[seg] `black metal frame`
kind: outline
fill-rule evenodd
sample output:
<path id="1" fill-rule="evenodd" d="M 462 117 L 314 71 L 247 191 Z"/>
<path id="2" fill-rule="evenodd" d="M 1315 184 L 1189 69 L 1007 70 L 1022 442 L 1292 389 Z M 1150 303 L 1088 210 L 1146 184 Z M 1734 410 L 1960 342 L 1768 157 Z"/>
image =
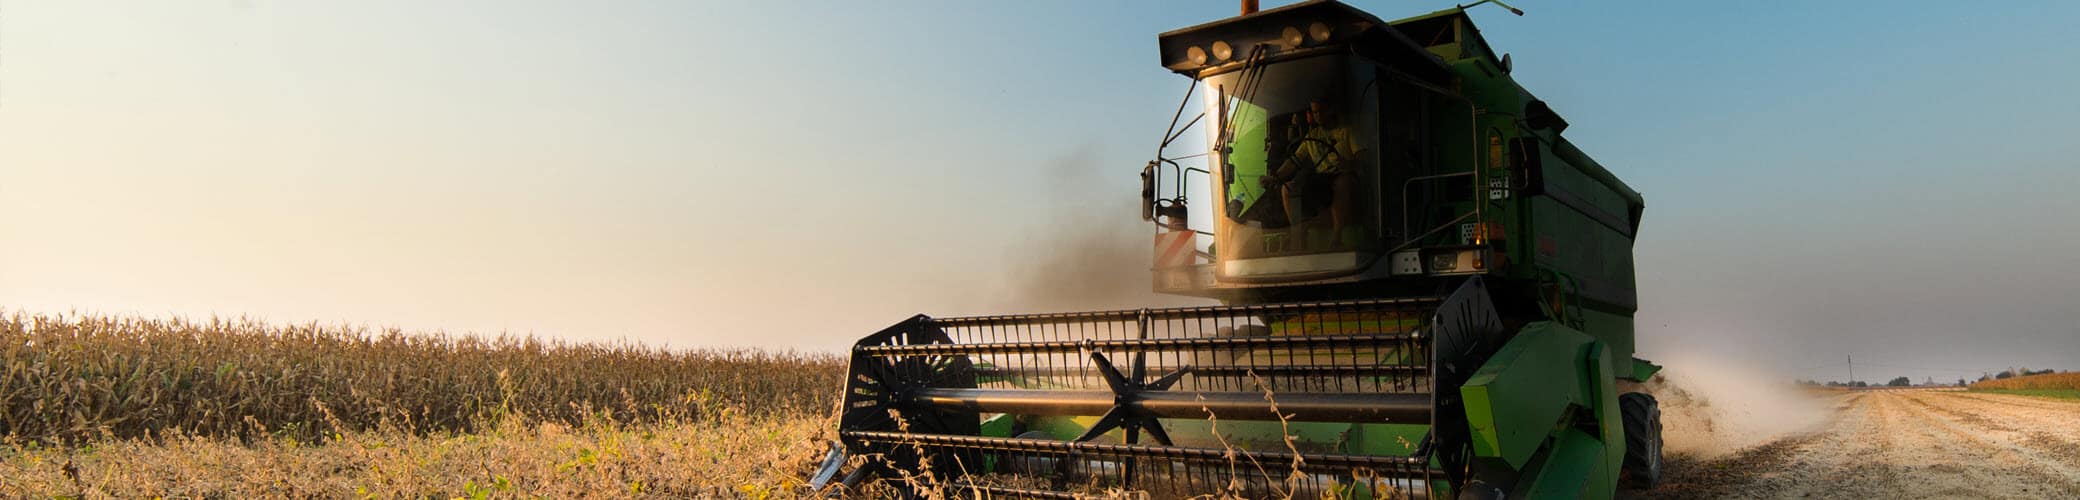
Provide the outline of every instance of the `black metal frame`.
<path id="1" fill-rule="evenodd" d="M 1466 467 L 1467 432 L 1462 416 L 1455 389 L 1507 336 L 1481 279 L 1473 277 L 1447 298 L 1438 297 L 952 318 L 917 316 L 861 340 L 854 348 L 839 436 L 849 453 L 870 455 L 882 472 L 931 470 L 941 487 L 1045 497 L 1073 486 L 1074 478 L 1145 491 L 1234 490 L 1245 496 L 1275 495 L 1291 481 L 1319 489 L 1345 487 L 1357 477 L 1373 477 L 1408 496 L 1427 495 L 1432 478 L 1460 484 Z M 1221 421 L 1294 421 L 1438 424 L 1411 456 L 1359 456 L 1301 450 L 1246 450 L 1174 446 L 1159 418 L 1206 419 Z M 1072 441 L 980 436 L 980 420 L 986 414 L 1101 416 L 1098 423 Z M 984 471 L 1011 471 L 1050 479 L 1046 485 L 1019 485 Z M 1094 442 L 1113 429 L 1122 429 L 1123 444 Z M 1140 442 L 1144 432 L 1154 444 Z"/>

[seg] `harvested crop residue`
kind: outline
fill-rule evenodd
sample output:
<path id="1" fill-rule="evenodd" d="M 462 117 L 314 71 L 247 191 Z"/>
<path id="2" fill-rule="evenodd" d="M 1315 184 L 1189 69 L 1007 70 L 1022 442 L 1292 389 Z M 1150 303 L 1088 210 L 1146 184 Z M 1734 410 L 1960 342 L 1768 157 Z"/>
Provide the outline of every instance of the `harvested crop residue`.
<path id="1" fill-rule="evenodd" d="M 1833 398 L 1840 406 L 1818 431 L 1796 435 L 1715 458 L 1674 455 L 1667 464 L 1663 486 L 1638 496 L 1658 498 L 2069 498 L 2080 496 L 2080 402 L 1935 390 L 1849 392 Z"/>

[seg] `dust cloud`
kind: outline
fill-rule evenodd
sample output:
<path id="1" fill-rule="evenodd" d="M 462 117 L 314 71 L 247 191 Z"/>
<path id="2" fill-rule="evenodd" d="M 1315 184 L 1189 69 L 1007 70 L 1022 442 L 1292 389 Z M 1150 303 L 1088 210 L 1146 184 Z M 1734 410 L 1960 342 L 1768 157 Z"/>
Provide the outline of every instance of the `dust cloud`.
<path id="1" fill-rule="evenodd" d="M 992 308 L 1007 312 L 1049 312 L 1199 305 L 1212 304 L 1210 300 L 1153 293 L 1151 274 L 1154 225 L 1140 219 L 1138 170 L 1134 166 L 1104 162 L 1086 148 L 1046 164 L 1048 183 L 1036 190 L 1045 220 L 1007 257 L 1013 268 L 1006 271 L 1005 285 Z"/>
<path id="2" fill-rule="evenodd" d="M 1664 453 L 1709 458 L 1721 456 L 1792 434 L 1816 429 L 1824 423 L 1830 406 L 1821 396 L 1788 382 L 1784 376 L 1746 365 L 1735 359 L 1692 353 L 1672 353 L 1657 356 L 1656 360 L 1665 367 L 1645 389 L 1657 398 L 1662 413 Z"/>

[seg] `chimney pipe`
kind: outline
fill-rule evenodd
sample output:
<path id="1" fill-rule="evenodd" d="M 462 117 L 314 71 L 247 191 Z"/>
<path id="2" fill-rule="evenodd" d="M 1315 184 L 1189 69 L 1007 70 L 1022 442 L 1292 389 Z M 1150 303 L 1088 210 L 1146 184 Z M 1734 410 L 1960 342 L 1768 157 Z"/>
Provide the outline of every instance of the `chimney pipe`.
<path id="1" fill-rule="evenodd" d="M 1241 10 L 1240 15 L 1247 15 L 1252 14 L 1258 11 L 1258 0 L 1241 0 Z"/>

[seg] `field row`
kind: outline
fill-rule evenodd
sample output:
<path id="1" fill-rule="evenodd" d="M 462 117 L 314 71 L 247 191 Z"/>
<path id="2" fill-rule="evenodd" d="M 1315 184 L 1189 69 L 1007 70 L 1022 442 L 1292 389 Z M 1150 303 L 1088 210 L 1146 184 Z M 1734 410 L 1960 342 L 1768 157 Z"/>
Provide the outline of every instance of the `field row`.
<path id="1" fill-rule="evenodd" d="M 1987 380 L 1971 384 L 1970 388 L 1976 390 L 1984 390 L 1988 389 L 1999 390 L 2080 390 L 2080 372 L 2059 373 L 2019 376 L 2001 379 Z"/>

